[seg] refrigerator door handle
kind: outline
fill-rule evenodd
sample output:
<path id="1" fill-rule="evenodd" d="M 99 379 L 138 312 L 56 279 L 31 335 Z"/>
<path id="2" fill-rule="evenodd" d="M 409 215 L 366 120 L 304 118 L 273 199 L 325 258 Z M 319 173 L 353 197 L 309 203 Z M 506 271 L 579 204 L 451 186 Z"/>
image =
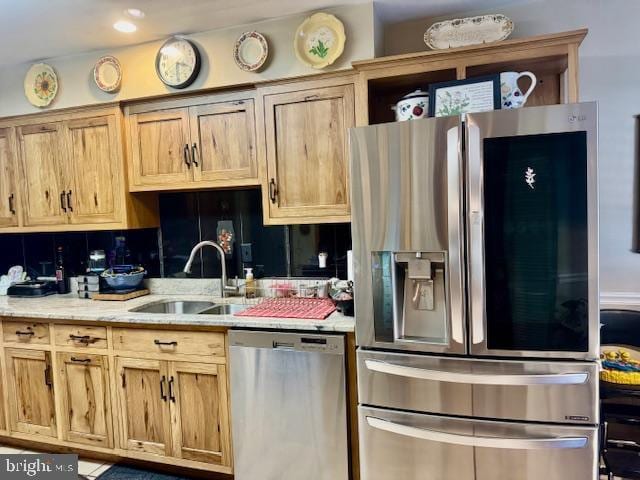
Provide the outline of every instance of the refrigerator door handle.
<path id="1" fill-rule="evenodd" d="M 434 381 L 481 385 L 498 385 L 519 386 L 542 385 L 573 385 L 587 383 L 589 376 L 587 372 L 547 374 L 526 373 L 522 374 L 499 374 L 471 373 L 419 368 L 375 360 L 365 360 L 365 364 L 368 370 L 399 376 Z"/>
<path id="2" fill-rule="evenodd" d="M 463 308 L 464 304 L 462 246 L 461 232 L 463 231 L 462 214 L 461 177 L 462 179 L 461 162 L 460 126 L 458 125 L 447 131 L 447 147 L 448 217 L 447 221 L 448 227 L 448 251 L 450 303 L 451 340 L 458 344 L 464 344 L 464 328 L 465 316 Z"/>
<path id="3" fill-rule="evenodd" d="M 369 426 L 380 430 L 420 439 L 443 443 L 466 446 L 505 449 L 535 450 L 550 449 L 573 449 L 584 448 L 588 443 L 587 437 L 535 437 L 531 438 L 478 436 L 446 432 L 409 426 L 374 417 L 367 416 L 366 419 Z"/>
<path id="4" fill-rule="evenodd" d="M 469 296 L 471 327 L 471 344 L 480 344 L 485 341 L 484 324 L 484 238 L 483 234 L 484 222 L 484 215 L 482 200 L 482 165 L 480 131 L 478 126 L 471 121 L 467 121 L 467 130 L 468 146 L 467 150 L 468 166 L 469 238 L 469 273 L 470 289 Z"/>

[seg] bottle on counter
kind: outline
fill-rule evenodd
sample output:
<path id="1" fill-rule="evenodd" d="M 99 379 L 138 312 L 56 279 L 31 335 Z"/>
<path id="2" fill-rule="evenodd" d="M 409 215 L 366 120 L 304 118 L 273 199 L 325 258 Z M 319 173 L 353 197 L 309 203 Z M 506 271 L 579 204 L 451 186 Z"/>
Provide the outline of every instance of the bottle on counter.
<path id="1" fill-rule="evenodd" d="M 65 270 L 64 263 L 64 251 L 62 246 L 57 246 L 56 263 L 56 268 L 55 273 L 57 289 L 59 294 L 65 294 L 69 292 L 69 280 Z"/>
<path id="2" fill-rule="evenodd" d="M 255 281 L 252 268 L 245 268 L 245 298 L 255 298 L 256 294 L 256 290 Z"/>

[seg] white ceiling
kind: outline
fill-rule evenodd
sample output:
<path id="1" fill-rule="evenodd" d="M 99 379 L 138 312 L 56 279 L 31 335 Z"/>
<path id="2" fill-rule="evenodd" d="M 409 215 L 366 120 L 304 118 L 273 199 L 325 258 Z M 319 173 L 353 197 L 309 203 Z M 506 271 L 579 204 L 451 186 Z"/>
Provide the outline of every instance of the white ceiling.
<path id="1" fill-rule="evenodd" d="M 174 34 L 184 34 L 256 22 L 273 18 L 342 5 L 366 3 L 370 0 L 116 0 L 0 0 L 0 65 L 7 65 L 72 54 L 99 49 L 112 48 L 155 40 Z M 475 10 L 519 2 L 523 0 L 375 0 L 377 12 L 385 23 L 397 22 L 417 17 L 439 16 L 466 10 Z M 126 8 L 139 8 L 147 14 L 144 20 L 138 22 L 138 32 L 131 34 L 120 33 L 111 28 L 114 22 L 124 17 L 123 12 Z"/>

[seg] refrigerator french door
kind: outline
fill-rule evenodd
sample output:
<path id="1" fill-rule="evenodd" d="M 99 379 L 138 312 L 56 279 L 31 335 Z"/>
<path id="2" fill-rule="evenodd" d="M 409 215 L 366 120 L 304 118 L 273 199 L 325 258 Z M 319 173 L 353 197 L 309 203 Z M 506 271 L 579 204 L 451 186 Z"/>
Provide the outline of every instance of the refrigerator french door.
<path id="1" fill-rule="evenodd" d="M 597 359 L 599 354 L 597 229 L 596 104 L 584 103 L 467 114 L 464 123 L 460 117 L 433 118 L 351 129 L 352 225 L 356 297 L 356 333 L 359 347 L 498 357 Z"/>
<path id="2" fill-rule="evenodd" d="M 354 256 L 361 479 L 380 480 L 396 477 L 408 480 L 595 480 L 597 476 L 598 386 L 598 313 L 596 104 L 575 104 L 471 114 L 461 117 L 433 118 L 351 129 L 352 228 Z"/>
<path id="3" fill-rule="evenodd" d="M 596 141 L 597 110 L 594 103 L 531 108 L 467 116 L 466 129 L 467 236 L 469 279 L 470 354 L 477 355 L 597 359 L 599 355 L 598 232 Z"/>

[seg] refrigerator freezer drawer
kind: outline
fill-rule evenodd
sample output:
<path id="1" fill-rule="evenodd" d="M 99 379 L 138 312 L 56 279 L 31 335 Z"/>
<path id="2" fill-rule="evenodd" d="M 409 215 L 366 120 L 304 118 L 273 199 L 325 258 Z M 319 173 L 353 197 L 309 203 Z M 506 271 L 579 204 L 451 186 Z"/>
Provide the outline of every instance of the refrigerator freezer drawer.
<path id="1" fill-rule="evenodd" d="M 485 360 L 370 351 L 360 349 L 357 354 L 358 362 L 358 384 L 360 404 L 434 413 L 498 419 L 561 423 L 597 424 L 599 420 L 598 409 L 598 372 L 596 362 L 562 362 L 506 360 Z"/>
<path id="2" fill-rule="evenodd" d="M 359 410 L 361 480 L 387 480 L 391 478 L 412 480 L 597 480 L 597 427 L 565 426 L 504 422 L 457 418 L 395 411 L 361 406 Z"/>

